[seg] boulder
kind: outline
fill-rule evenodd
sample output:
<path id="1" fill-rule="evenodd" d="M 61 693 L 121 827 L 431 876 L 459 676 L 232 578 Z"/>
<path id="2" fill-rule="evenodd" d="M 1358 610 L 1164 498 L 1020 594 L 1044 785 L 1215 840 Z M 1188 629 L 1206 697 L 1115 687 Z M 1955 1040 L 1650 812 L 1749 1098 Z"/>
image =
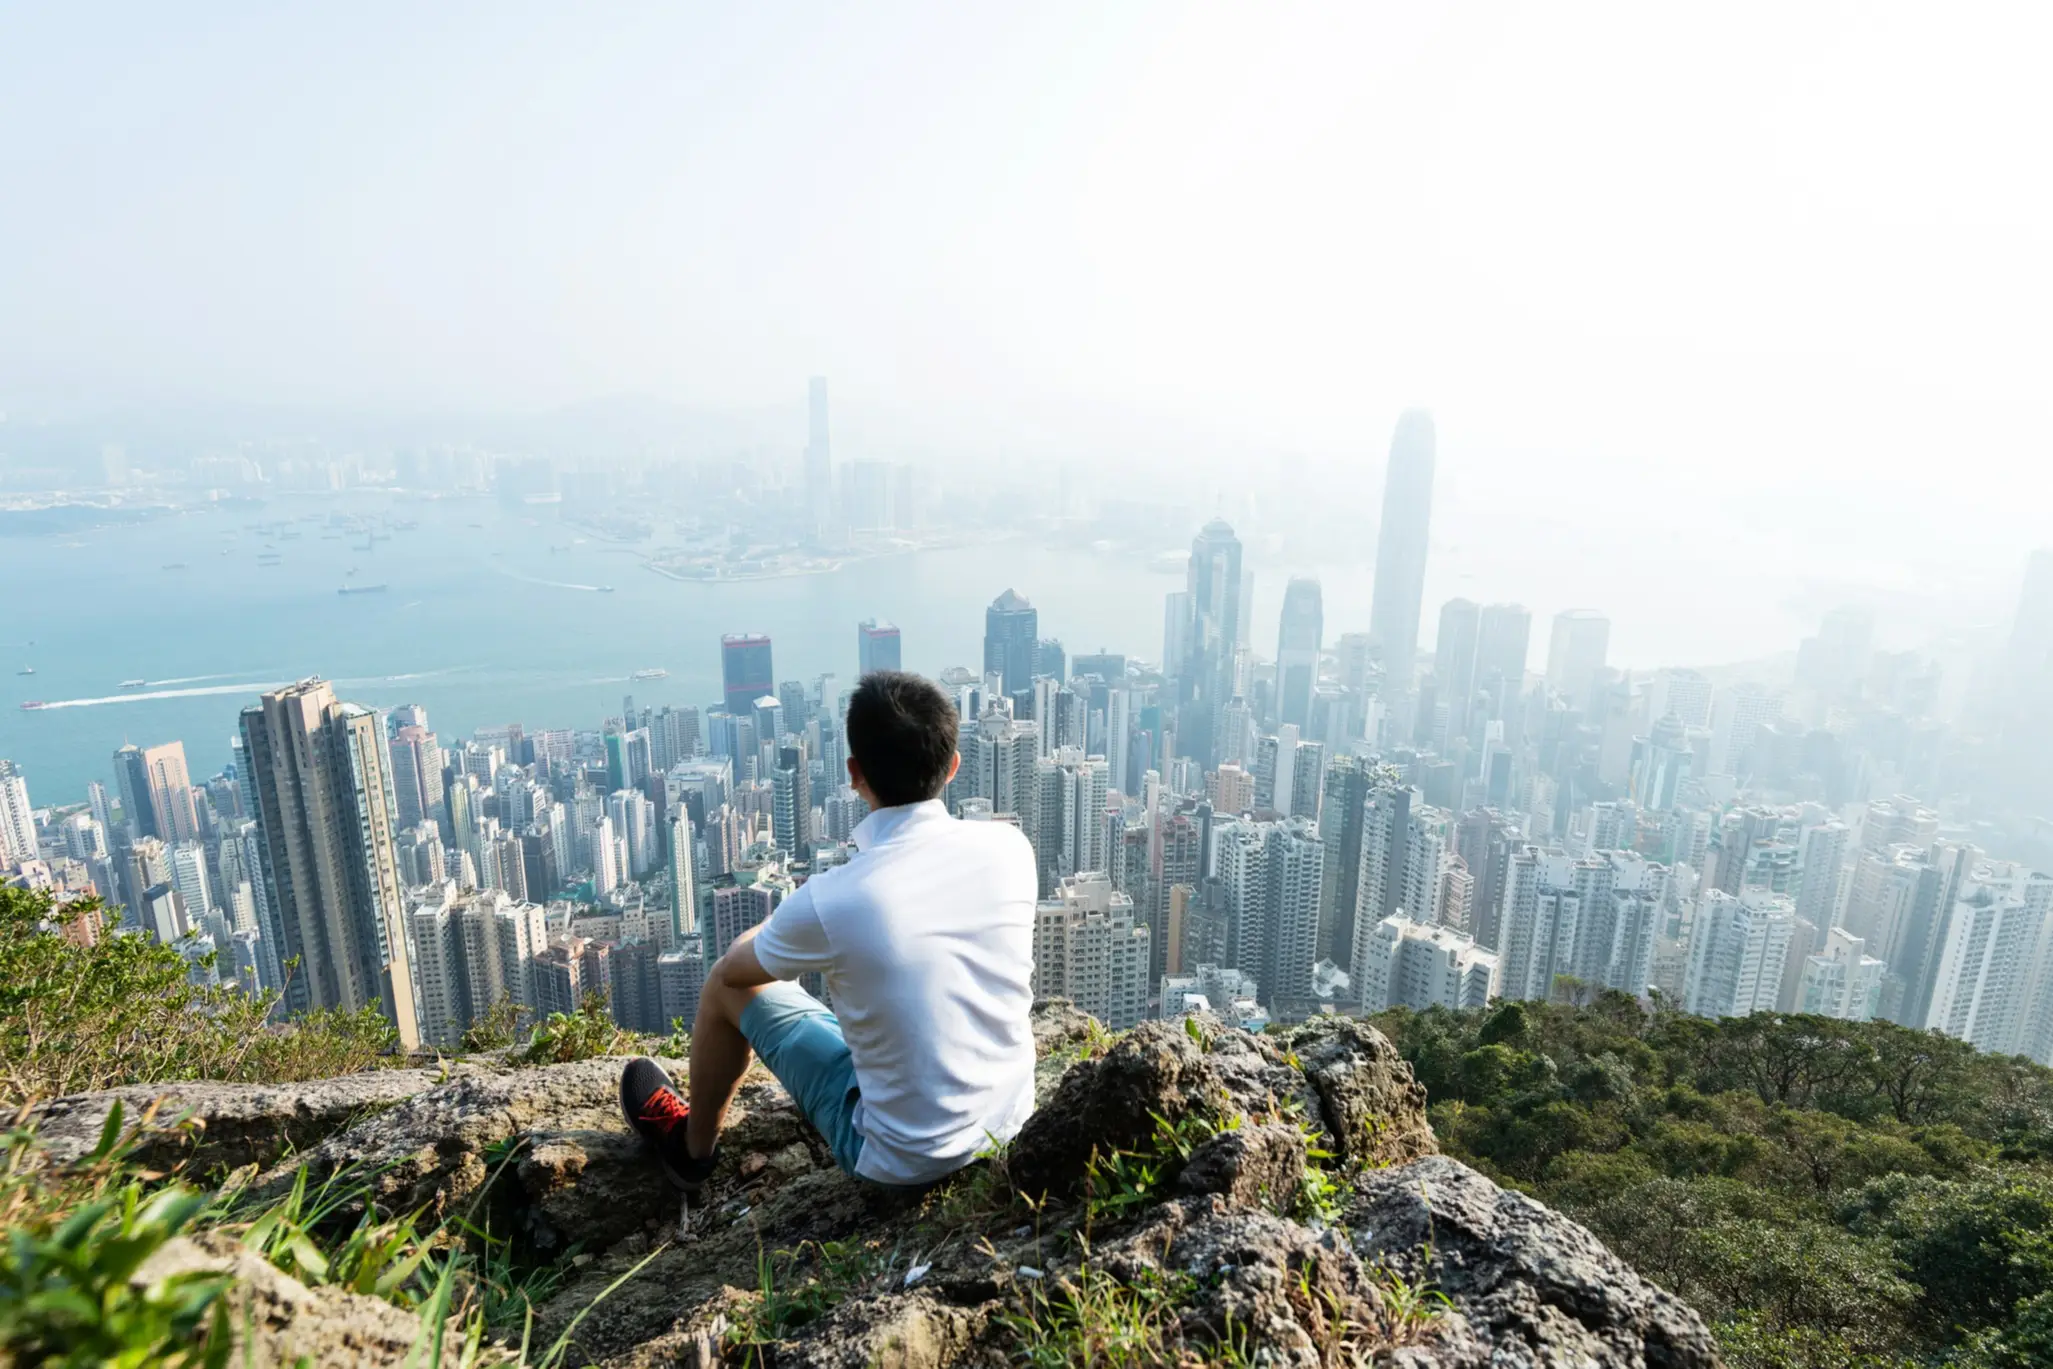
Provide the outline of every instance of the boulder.
<path id="1" fill-rule="evenodd" d="M 1436 1157 L 1363 1175 L 1342 1218 L 1359 1256 L 1446 1296 L 1456 1313 L 1445 1350 L 1430 1365 L 1588 1365 L 1619 1369 L 1715 1369 L 1720 1362 L 1708 1327 L 1688 1306 L 1643 1278 L 1601 1245 L 1587 1230 L 1525 1195 L 1503 1189 L 1452 1158 Z"/>
<path id="2" fill-rule="evenodd" d="M 1406 1162 L 1437 1151 L 1437 1144 L 1426 1117 L 1426 1093 L 1390 1041 L 1370 1025 L 1357 1019 L 1331 1016 L 1316 1019 L 1285 1037 L 1285 1047 L 1316 1091 L 1326 1128 L 1344 1158 L 1360 1163 L 1384 1165 Z"/>
<path id="3" fill-rule="evenodd" d="M 1308 1152 L 1299 1128 L 1283 1122 L 1251 1123 L 1219 1134 L 1195 1148 L 1176 1181 L 1181 1192 L 1217 1194 L 1233 1207 L 1289 1212 L 1303 1183 Z"/>
<path id="4" fill-rule="evenodd" d="M 34 1118 L 40 1140 L 51 1161 L 68 1164 L 94 1149 L 113 1104 L 122 1104 L 124 1129 L 149 1119 L 137 1137 L 136 1159 L 150 1168 L 168 1170 L 182 1164 L 199 1175 L 251 1165 L 267 1166 L 289 1152 L 312 1146 L 355 1123 L 444 1084 L 453 1077 L 481 1073 L 475 1067 L 459 1065 L 446 1070 L 408 1069 L 380 1070 L 316 1081 L 281 1084 L 185 1082 L 130 1086 L 55 1099 L 37 1109 Z"/>

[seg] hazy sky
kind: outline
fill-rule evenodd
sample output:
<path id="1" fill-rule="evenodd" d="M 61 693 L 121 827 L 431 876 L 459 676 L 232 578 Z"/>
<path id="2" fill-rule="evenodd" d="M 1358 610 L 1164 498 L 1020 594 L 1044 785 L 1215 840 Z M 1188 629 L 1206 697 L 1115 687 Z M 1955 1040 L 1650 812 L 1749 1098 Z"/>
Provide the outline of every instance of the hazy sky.
<path id="1" fill-rule="evenodd" d="M 1712 512 L 1844 538 L 1847 555 L 1875 562 L 1909 541 L 2012 567 L 2053 527 L 2053 192 L 2047 11 L 2034 5 L 893 5 L 97 5 L 0 5 L 0 397 L 192 398 L 508 410 L 638 391 L 713 407 L 798 403 L 805 373 L 830 374 L 838 400 L 895 416 L 905 433 L 972 451 L 1043 445 L 1103 456 L 1197 448 L 1377 469 L 1398 408 L 1432 404 L 1454 476 L 1514 493 L 1586 491 L 1644 558 Z"/>

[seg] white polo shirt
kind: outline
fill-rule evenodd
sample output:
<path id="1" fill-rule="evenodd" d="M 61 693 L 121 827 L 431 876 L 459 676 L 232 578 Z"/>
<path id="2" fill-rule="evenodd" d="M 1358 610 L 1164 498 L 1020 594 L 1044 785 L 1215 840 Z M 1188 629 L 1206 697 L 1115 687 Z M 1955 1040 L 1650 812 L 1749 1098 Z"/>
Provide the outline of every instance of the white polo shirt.
<path id="1" fill-rule="evenodd" d="M 846 1040 L 861 1097 L 852 1122 L 865 1141 L 857 1168 L 862 1177 L 896 1185 L 926 1182 L 954 1171 L 993 1141 L 1011 1140 L 1033 1111 L 1035 1051 L 1030 1025 L 1033 926 L 1038 886 L 1033 850 L 1021 831 L 1006 823 L 957 821 L 938 800 L 874 811 L 852 833 L 858 852 L 849 862 L 814 876 L 776 909 L 753 940 L 762 968 L 780 980 L 821 971 Z"/>

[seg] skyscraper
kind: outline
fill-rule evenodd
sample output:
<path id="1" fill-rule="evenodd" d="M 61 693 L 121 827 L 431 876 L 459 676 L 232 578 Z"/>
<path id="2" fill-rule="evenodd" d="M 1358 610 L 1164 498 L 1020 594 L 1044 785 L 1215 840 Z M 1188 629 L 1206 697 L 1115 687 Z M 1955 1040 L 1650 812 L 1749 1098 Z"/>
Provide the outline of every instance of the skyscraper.
<path id="1" fill-rule="evenodd" d="M 392 776 L 399 826 L 410 827 L 435 816 L 443 804 L 443 763 L 441 750 L 436 735 L 419 725 L 404 725 L 395 730 L 391 740 Z"/>
<path id="2" fill-rule="evenodd" d="M 124 813 L 136 836 L 156 836 L 168 842 L 196 839 L 200 834 L 182 742 L 174 741 L 147 748 L 124 745 L 113 757 Z"/>
<path id="3" fill-rule="evenodd" d="M 1309 728 L 1312 693 L 1317 682 L 1319 658 L 1323 639 L 1322 595 L 1317 579 L 1293 578 L 1287 584 L 1283 601 L 1277 657 L 1277 718 L 1281 724 L 1295 726 L 1301 733 Z"/>
<path id="4" fill-rule="evenodd" d="M 422 1041 L 416 1018 L 396 853 L 387 750 L 375 712 L 337 701 L 329 684 L 315 677 L 269 694 L 241 713 L 241 730 L 256 818 L 262 835 L 267 896 L 281 935 L 280 958 L 300 960 L 286 990 L 286 1006 L 295 1012 L 320 1007 L 353 1010 L 374 1004 L 395 1025 L 402 1047 L 414 1050 Z"/>
<path id="5" fill-rule="evenodd" d="M 812 529 L 816 536 L 824 536 L 832 523 L 833 501 L 833 473 L 830 453 L 827 379 L 821 375 L 810 378 L 808 388 L 808 439 L 805 462 L 808 506 L 811 514 Z"/>
<path id="6" fill-rule="evenodd" d="M 1435 460 L 1435 428 L 1429 411 L 1413 409 L 1400 416 L 1393 438 L 1384 488 L 1369 631 L 1381 648 L 1386 676 L 1398 692 L 1409 692 L 1414 677 L 1427 557 Z"/>
<path id="7" fill-rule="evenodd" d="M 738 718 L 752 715 L 757 699 L 773 691 L 775 680 L 770 636 L 763 634 L 731 634 L 722 636 L 721 650 L 725 711 Z"/>
<path id="8" fill-rule="evenodd" d="M 1478 604 L 1464 597 L 1446 601 L 1441 610 L 1435 644 L 1433 675 L 1439 701 L 1446 705 L 1448 712 L 1448 731 L 1450 739 L 1466 736 L 1468 710 L 1476 685 L 1477 653 L 1482 611 Z"/>
<path id="9" fill-rule="evenodd" d="M 901 669 L 901 649 L 899 629 L 891 622 L 872 619 L 862 621 L 858 626 L 859 677 L 877 671 L 895 671 Z"/>
<path id="10" fill-rule="evenodd" d="M 36 858 L 38 849 L 26 781 L 12 761 L 0 760 L 0 870 Z"/>
<path id="11" fill-rule="evenodd" d="M 1478 628 L 1474 687 L 1477 693 L 1489 695 L 1489 717 L 1495 719 L 1504 717 L 1510 704 L 1521 693 L 1529 650 L 1531 615 L 1521 604 L 1500 603 L 1487 605 L 1481 610 Z"/>
<path id="12" fill-rule="evenodd" d="M 804 750 L 795 746 L 779 746 L 773 777 L 773 840 L 780 850 L 797 859 L 809 859 L 811 854 L 811 822 L 812 806 L 809 765 Z"/>
<path id="13" fill-rule="evenodd" d="M 1571 700 L 1577 708 L 1588 708 L 1598 673 L 1606 664 L 1610 624 L 1608 618 L 1593 610 L 1573 609 L 1557 613 L 1553 619 L 1546 670 L 1547 688 Z"/>
<path id="14" fill-rule="evenodd" d="M 983 671 L 985 675 L 998 674 L 1004 693 L 1011 696 L 1030 686 L 1035 670 L 1038 642 L 1038 613 L 1025 597 L 1008 587 L 987 609 L 984 642 Z"/>

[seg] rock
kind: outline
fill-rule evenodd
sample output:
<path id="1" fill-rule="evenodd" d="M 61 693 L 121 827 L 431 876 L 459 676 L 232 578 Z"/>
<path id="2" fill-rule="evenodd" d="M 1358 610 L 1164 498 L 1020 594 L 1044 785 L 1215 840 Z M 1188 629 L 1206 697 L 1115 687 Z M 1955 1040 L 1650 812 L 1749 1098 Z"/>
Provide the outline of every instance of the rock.
<path id="1" fill-rule="evenodd" d="M 228 1273 L 235 1282 L 225 1294 L 236 1344 L 225 1362 L 254 1369 L 305 1364 L 428 1365 L 431 1328 L 418 1316 L 381 1299 L 327 1286 L 308 1287 L 222 1233 L 208 1232 L 196 1238 L 176 1237 L 162 1245 L 130 1277 L 131 1286 L 142 1291 L 180 1273 Z M 445 1336 L 441 1363 L 452 1367 L 461 1363 L 462 1333 L 453 1330 Z"/>
<path id="2" fill-rule="evenodd" d="M 975 1344 L 989 1319 L 987 1310 L 952 1307 L 924 1293 L 872 1295 L 847 1302 L 791 1340 L 777 1346 L 774 1361 L 779 1369 L 940 1369 L 953 1363 Z"/>
<path id="3" fill-rule="evenodd" d="M 1357 1019 L 1325 1016 L 1301 1027 L 1285 1038 L 1285 1049 L 1294 1054 L 1318 1096 L 1326 1126 L 1346 1159 L 1375 1164 L 1403 1163 L 1437 1151 L 1437 1144 L 1426 1118 L 1426 1095 L 1393 1045 L 1375 1028 Z"/>
<path id="4" fill-rule="evenodd" d="M 1031 1026 L 1036 1046 L 1037 1058 L 1044 1059 L 1064 1051 L 1075 1051 L 1104 1032 L 1095 1019 L 1080 1010 L 1067 998 L 1037 999 L 1031 1010 Z"/>
<path id="5" fill-rule="evenodd" d="M 1233 1207 L 1289 1212 L 1303 1181 L 1307 1157 L 1303 1136 L 1296 1127 L 1282 1122 L 1250 1123 L 1218 1135 L 1196 1147 L 1177 1179 L 1178 1188 L 1183 1192 L 1217 1194 Z"/>
<path id="6" fill-rule="evenodd" d="M 1290 1053 L 1270 1039 L 1227 1026 L 1209 1015 L 1143 1023 L 1119 1039 L 1103 1057 L 1074 1065 L 1015 1140 L 1008 1164 L 1015 1181 L 1025 1193 L 1073 1193 L 1094 1151 L 1133 1150 L 1151 1146 L 1159 1122 L 1173 1124 L 1190 1115 L 1301 1118 L 1322 1130 L 1322 1138 L 1337 1156 L 1380 1162 L 1411 1158 L 1434 1149 L 1422 1093 L 1393 1047 L 1370 1026 L 1337 1019 L 1295 1037 L 1302 1068 L 1292 1065 Z"/>
<path id="7" fill-rule="evenodd" d="M 288 1152 L 317 1144 L 343 1128 L 444 1084 L 451 1076 L 477 1073 L 473 1067 L 455 1066 L 449 1071 L 414 1069 L 379 1070 L 309 1082 L 282 1084 L 240 1084 L 184 1082 L 131 1086 L 55 1099 L 35 1111 L 39 1139 L 50 1160 L 68 1164 L 96 1147 L 108 1113 L 117 1100 L 122 1105 L 125 1129 L 150 1116 L 151 1122 L 140 1137 L 136 1158 L 147 1167 L 167 1170 L 181 1163 L 197 1174 L 273 1163 Z"/>
<path id="8" fill-rule="evenodd" d="M 1454 1303 L 1460 1322 L 1439 1365 L 1590 1365 L 1616 1369 L 1715 1369 L 1720 1362 L 1710 1332 L 1695 1312 L 1633 1271 L 1580 1226 L 1524 1195 L 1503 1189 L 1455 1160 L 1435 1157 L 1363 1175 L 1342 1219 L 1360 1256 L 1436 1289 Z"/>

